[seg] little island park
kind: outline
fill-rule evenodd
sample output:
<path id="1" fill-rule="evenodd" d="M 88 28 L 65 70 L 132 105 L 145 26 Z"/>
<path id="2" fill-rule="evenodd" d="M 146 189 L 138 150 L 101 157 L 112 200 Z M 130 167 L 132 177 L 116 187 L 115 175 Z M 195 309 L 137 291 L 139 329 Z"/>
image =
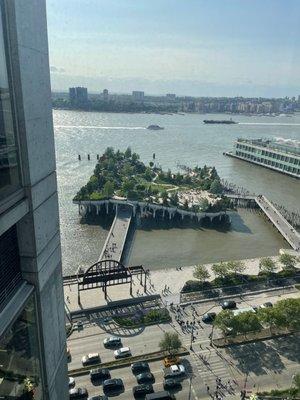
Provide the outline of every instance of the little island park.
<path id="1" fill-rule="evenodd" d="M 215 215 L 219 217 L 218 222 L 228 222 L 225 211 L 233 207 L 230 200 L 223 195 L 223 187 L 219 176 L 215 168 L 206 166 L 201 167 L 197 166 L 193 168 L 184 167 L 182 173 L 169 170 L 165 171 L 155 162 L 155 154 L 153 160 L 147 165 L 140 160 L 140 156 L 128 147 L 125 152 L 108 147 L 102 156 L 98 160 L 93 173 L 86 185 L 81 188 L 74 198 L 73 202 L 85 207 L 87 211 L 91 211 L 93 205 L 98 205 L 97 214 L 101 213 L 101 206 L 106 206 L 106 213 L 109 209 L 108 206 L 112 204 L 116 210 L 117 205 L 131 205 L 134 210 L 134 216 L 137 210 L 142 216 L 146 216 L 150 213 L 153 217 L 166 216 L 170 219 L 174 217 L 181 218 L 188 216 L 199 221 L 207 217 L 211 222 Z"/>

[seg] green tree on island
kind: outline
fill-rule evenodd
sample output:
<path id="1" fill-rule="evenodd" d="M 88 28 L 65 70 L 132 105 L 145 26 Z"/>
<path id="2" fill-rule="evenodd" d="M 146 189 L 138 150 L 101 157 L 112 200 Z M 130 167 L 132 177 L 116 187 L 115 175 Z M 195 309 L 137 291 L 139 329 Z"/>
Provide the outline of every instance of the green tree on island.
<path id="1" fill-rule="evenodd" d="M 130 147 L 127 147 L 127 148 L 124 154 L 125 156 L 125 158 L 130 159 L 132 155 L 132 152 Z"/>
<path id="2" fill-rule="evenodd" d="M 204 199 L 201 199 L 200 203 L 200 207 L 201 211 L 205 211 L 204 212 L 208 210 L 210 205 L 210 204 L 207 198 L 202 198 Z"/>
<path id="3" fill-rule="evenodd" d="M 105 197 L 109 197 L 113 196 L 114 192 L 114 183 L 109 181 L 105 183 L 103 189 L 103 194 Z"/>
<path id="4" fill-rule="evenodd" d="M 216 194 L 221 194 L 223 189 L 221 183 L 219 179 L 214 179 L 211 184 L 210 189 L 211 193 L 215 194 L 218 195 Z"/>
<path id="5" fill-rule="evenodd" d="M 264 257 L 266 258 L 262 258 L 259 263 L 259 267 L 260 271 L 269 274 L 271 274 L 275 272 L 277 268 L 275 261 L 273 260 L 269 257 Z"/>
<path id="6" fill-rule="evenodd" d="M 200 264 L 195 266 L 193 274 L 194 278 L 198 279 L 201 283 L 203 283 L 210 278 L 210 275 L 207 269 L 204 265 L 200 265 Z"/>
<path id="7" fill-rule="evenodd" d="M 164 189 L 161 193 L 161 196 L 163 205 L 168 206 L 168 192 L 165 190 Z"/>
<path id="8" fill-rule="evenodd" d="M 289 254 L 284 253 L 279 256 L 279 260 L 281 264 L 282 263 L 286 269 L 294 269 L 296 265 L 297 261 L 297 257 Z"/>
<path id="9" fill-rule="evenodd" d="M 176 354 L 179 349 L 181 348 L 182 344 L 178 334 L 174 332 L 165 332 L 164 335 L 163 339 L 160 341 L 159 346 L 161 351 L 166 351 L 171 355 L 172 355 Z"/>

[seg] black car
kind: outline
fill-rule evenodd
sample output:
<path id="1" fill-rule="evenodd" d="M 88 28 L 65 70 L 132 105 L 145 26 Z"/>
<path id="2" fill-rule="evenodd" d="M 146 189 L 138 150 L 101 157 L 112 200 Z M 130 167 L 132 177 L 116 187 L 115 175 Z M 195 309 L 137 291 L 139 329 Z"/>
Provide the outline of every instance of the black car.
<path id="1" fill-rule="evenodd" d="M 105 395 L 98 395 L 90 397 L 86 400 L 109 400 L 107 396 Z"/>
<path id="2" fill-rule="evenodd" d="M 132 364 L 131 365 L 131 370 L 133 374 L 139 374 L 143 372 L 148 372 L 150 370 L 149 365 L 147 362 L 141 361 L 140 362 L 136 362 Z"/>
<path id="3" fill-rule="evenodd" d="M 144 372 L 136 376 L 137 379 L 137 381 L 139 384 L 146 383 L 152 383 L 156 380 L 151 372 Z"/>
<path id="4" fill-rule="evenodd" d="M 236 307 L 236 302 L 232 300 L 226 300 L 221 303 L 221 306 L 223 310 L 228 309 L 235 309 Z"/>
<path id="5" fill-rule="evenodd" d="M 82 388 L 78 387 L 80 388 L 74 388 L 69 390 L 69 398 L 72 399 L 87 399 L 88 395 L 87 389 L 86 388 Z"/>
<path id="6" fill-rule="evenodd" d="M 202 318 L 202 321 L 205 323 L 209 323 L 213 322 L 216 316 L 216 313 L 214 312 L 211 312 L 204 314 Z"/>
<path id="7" fill-rule="evenodd" d="M 181 389 L 182 387 L 181 383 L 177 379 L 171 378 L 167 378 L 169 379 L 165 379 L 163 386 L 165 390 L 177 389 Z"/>
<path id="8" fill-rule="evenodd" d="M 108 379 L 103 382 L 103 391 L 105 394 L 118 393 L 123 391 L 124 389 L 124 385 L 122 379 Z"/>
<path id="9" fill-rule="evenodd" d="M 111 378 L 110 371 L 106 368 L 98 368 L 90 370 L 90 378 L 92 381 L 95 380 L 106 380 Z"/>
<path id="10" fill-rule="evenodd" d="M 143 397 L 147 394 L 154 393 L 154 390 L 152 384 L 142 384 L 140 385 L 134 386 L 132 390 L 135 398 Z"/>

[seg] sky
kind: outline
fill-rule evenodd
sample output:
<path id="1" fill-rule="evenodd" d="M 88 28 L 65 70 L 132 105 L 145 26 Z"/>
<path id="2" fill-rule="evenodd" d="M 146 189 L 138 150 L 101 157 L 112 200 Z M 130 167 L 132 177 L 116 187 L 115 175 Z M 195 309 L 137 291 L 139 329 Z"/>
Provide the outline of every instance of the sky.
<path id="1" fill-rule="evenodd" d="M 66 91 L 71 86 L 86 86 L 90 92 L 99 92 L 106 88 L 113 93 L 129 93 L 133 90 L 143 90 L 147 94 L 156 94 L 175 93 L 179 95 L 204 96 L 226 96 L 273 97 L 296 96 L 300 93 L 300 0 L 47 0 L 47 10 L 50 66 L 52 90 Z"/>

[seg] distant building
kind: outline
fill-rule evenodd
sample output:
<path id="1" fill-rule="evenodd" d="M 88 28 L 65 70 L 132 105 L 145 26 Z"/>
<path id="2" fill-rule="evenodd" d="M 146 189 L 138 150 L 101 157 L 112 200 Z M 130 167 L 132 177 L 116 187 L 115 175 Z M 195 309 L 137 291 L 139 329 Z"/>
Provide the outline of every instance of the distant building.
<path id="1" fill-rule="evenodd" d="M 76 102 L 77 97 L 76 94 L 76 88 L 74 87 L 70 88 L 69 89 L 69 99 L 71 103 L 71 104 L 75 104 Z"/>
<path id="2" fill-rule="evenodd" d="M 105 101 L 107 101 L 109 97 L 109 94 L 108 89 L 104 89 L 102 93 L 102 99 Z"/>
<path id="3" fill-rule="evenodd" d="M 278 171 L 297 178 L 300 178 L 300 142 L 289 139 L 267 140 L 261 139 L 248 139 L 238 138 L 235 144 L 234 152 L 226 153 L 228 155 L 256 164 Z"/>
<path id="4" fill-rule="evenodd" d="M 169 99 L 175 99 L 176 98 L 176 94 L 172 93 L 168 93 L 167 95 L 166 93 L 166 97 Z"/>
<path id="5" fill-rule="evenodd" d="M 81 106 L 82 105 L 86 105 L 88 101 L 88 93 L 87 88 L 83 87 L 71 87 L 73 88 L 69 88 L 69 99 L 72 105 L 77 105 Z"/>
<path id="6" fill-rule="evenodd" d="M 143 101 L 144 99 L 144 92 L 142 91 L 132 91 L 132 99 L 135 101 Z"/>

